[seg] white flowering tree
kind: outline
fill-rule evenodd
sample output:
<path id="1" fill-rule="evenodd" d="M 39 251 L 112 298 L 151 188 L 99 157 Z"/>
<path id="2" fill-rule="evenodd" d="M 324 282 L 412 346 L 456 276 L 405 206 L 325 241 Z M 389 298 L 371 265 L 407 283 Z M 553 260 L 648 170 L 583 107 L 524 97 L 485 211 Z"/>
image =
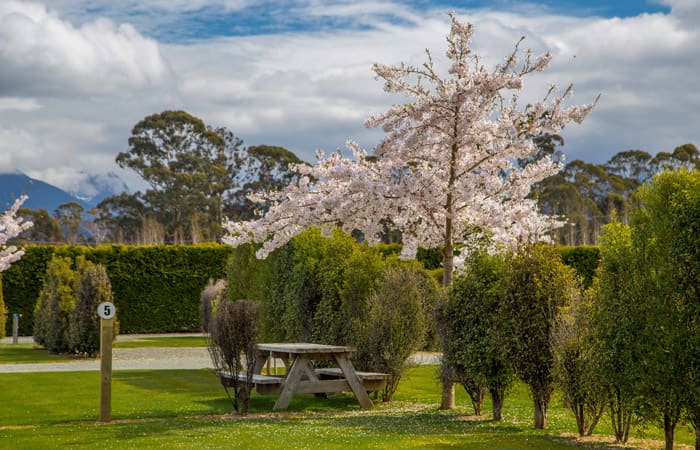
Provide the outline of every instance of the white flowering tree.
<path id="1" fill-rule="evenodd" d="M 263 243 L 256 256 L 263 258 L 308 227 L 319 226 L 326 231 L 339 224 L 345 231 L 360 230 L 369 242 L 378 242 L 386 225 L 401 232 L 404 258 L 414 257 L 419 246 L 443 249 L 444 286 L 451 284 L 455 261 L 455 250 L 480 234 L 487 234 L 494 242 L 509 246 L 544 239 L 557 222 L 539 213 L 535 201 L 527 198 L 532 185 L 559 171 L 561 166 L 546 155 L 540 155 L 532 139 L 545 133 L 556 134 L 570 121 L 581 123 L 594 105 L 566 106 L 571 88 L 558 96 L 550 89 L 543 100 L 520 107 L 517 96 L 527 75 L 546 68 L 551 58 L 550 53 L 537 57 L 518 47 L 495 69 L 485 68 L 469 46 L 474 27 L 451 16 L 452 24 L 447 40 L 448 71 L 443 75 L 427 50 L 427 61 L 418 67 L 405 64 L 394 66 L 376 64 L 373 68 L 378 77 L 384 80 L 386 92 L 406 95 L 411 101 L 393 107 L 383 114 L 370 117 L 365 124 L 369 127 L 382 127 L 387 134 L 370 156 L 353 142 L 347 143 L 353 158 L 347 158 L 338 152 L 325 156 L 319 152 L 317 165 L 297 167 L 302 177 L 281 191 L 264 194 L 259 199 L 273 202 L 269 210 L 261 219 L 245 222 L 224 222 L 227 233 L 223 241 L 235 246 L 250 242 Z"/>
<path id="2" fill-rule="evenodd" d="M 14 202 L 13 206 L 0 215 L 0 272 L 7 270 L 12 263 L 20 259 L 23 255 L 24 251 L 12 245 L 8 246 L 6 245 L 9 240 L 17 236 L 22 232 L 32 226 L 32 222 L 24 221 L 21 217 L 17 217 L 17 212 L 28 196 L 23 195 Z"/>

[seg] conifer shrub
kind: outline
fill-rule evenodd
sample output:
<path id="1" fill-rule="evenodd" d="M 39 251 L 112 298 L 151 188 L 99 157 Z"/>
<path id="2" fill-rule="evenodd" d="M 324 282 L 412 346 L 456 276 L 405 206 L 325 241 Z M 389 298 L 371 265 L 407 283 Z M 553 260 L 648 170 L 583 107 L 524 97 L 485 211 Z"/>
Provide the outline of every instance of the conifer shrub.
<path id="1" fill-rule="evenodd" d="M 71 266 L 71 258 L 55 256 L 48 263 L 42 289 L 36 306 L 34 338 L 35 342 L 43 346 L 53 353 L 65 353 L 70 351 L 69 326 L 70 316 L 75 304 L 76 273 Z"/>
<path id="2" fill-rule="evenodd" d="M 70 343 L 70 351 L 86 356 L 93 357 L 99 353 L 100 347 L 100 320 L 96 313 L 97 307 L 102 302 L 114 302 L 110 281 L 105 266 L 101 264 L 95 264 L 81 257 L 78 262 L 78 268 L 75 306 L 70 316 L 69 333 Z M 119 327 L 115 326 L 113 337 L 114 338 Z"/>

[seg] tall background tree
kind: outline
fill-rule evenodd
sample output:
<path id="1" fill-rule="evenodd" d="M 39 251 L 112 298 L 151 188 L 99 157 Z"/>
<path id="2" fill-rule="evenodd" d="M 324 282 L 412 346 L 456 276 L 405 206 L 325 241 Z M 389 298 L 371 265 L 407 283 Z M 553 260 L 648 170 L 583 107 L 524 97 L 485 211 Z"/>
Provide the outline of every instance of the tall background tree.
<path id="1" fill-rule="evenodd" d="M 428 50 L 426 62 L 417 67 L 405 64 L 396 66 L 374 65 L 373 70 L 384 82 L 386 92 L 405 96 L 412 100 L 366 121 L 368 127 L 382 127 L 387 133 L 370 158 L 355 143 L 349 143 L 354 159 L 346 158 L 339 153 L 319 157 L 317 164 L 310 167 L 297 167 L 302 176 L 283 190 L 261 197 L 274 202 L 266 215 L 257 220 L 245 222 L 227 221 L 225 241 L 235 246 L 252 241 L 263 243 L 257 255 L 263 258 L 308 227 L 320 226 L 327 235 L 330 228 L 340 223 L 348 233 L 358 229 L 369 243 L 380 242 L 385 226 L 400 231 L 403 244 L 402 257 L 414 257 L 418 247 L 441 248 L 443 255 L 443 285 L 449 286 L 453 277 L 455 249 L 484 232 L 501 245 L 516 246 L 523 242 L 542 239 L 555 224 L 553 220 L 538 213 L 536 202 L 527 198 L 532 185 L 557 172 L 561 167 L 547 155 L 540 157 L 532 137 L 546 134 L 558 134 L 569 121 L 582 122 L 594 105 L 566 107 L 565 102 L 571 90 L 567 89 L 562 96 L 554 96 L 551 89 L 542 101 L 532 103 L 521 109 L 514 94 L 523 88 L 524 79 L 528 74 L 546 69 L 551 57 L 548 53 L 537 58 L 518 48 L 493 70 L 484 67 L 469 46 L 474 28 L 453 18 L 447 40 L 448 74 L 442 75 Z M 454 386 L 448 382 L 443 397 L 443 408 L 454 405 Z"/>
<path id="2" fill-rule="evenodd" d="M 225 127 L 209 127 L 202 120 L 183 111 L 164 111 L 146 117 L 134 126 L 127 151 L 119 153 L 116 159 L 120 166 L 134 170 L 150 187 L 143 192 L 124 193 L 103 199 L 91 212 L 95 216 L 88 228 L 97 233 L 93 240 L 142 244 L 197 242 L 204 240 L 217 240 L 222 234 L 221 223 L 223 216 L 241 218 L 252 216 L 254 209 L 266 209 L 265 202 L 252 202 L 246 196 L 282 186 L 296 178 L 291 165 L 303 163 L 293 153 L 281 147 L 262 145 L 245 148 L 241 140 Z"/>
<path id="3" fill-rule="evenodd" d="M 165 227 L 168 242 L 185 242 L 199 239 L 202 232 L 207 239 L 216 234 L 216 227 L 222 216 L 222 194 L 230 185 L 235 170 L 231 165 L 231 161 L 235 161 L 235 155 L 240 149 L 241 141 L 231 134 L 207 127 L 203 121 L 183 111 L 166 111 L 146 117 L 135 125 L 130 138 L 128 151 L 119 153 L 116 160 L 120 166 L 134 170 L 151 188 L 142 193 L 138 193 L 137 197 L 150 207 L 158 219 Z"/>

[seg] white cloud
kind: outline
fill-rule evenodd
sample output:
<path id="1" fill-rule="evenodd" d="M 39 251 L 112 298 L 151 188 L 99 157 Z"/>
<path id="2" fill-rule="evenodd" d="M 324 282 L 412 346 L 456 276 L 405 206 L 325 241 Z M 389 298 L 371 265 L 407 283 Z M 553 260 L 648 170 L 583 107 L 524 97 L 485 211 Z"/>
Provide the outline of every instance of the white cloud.
<path id="1" fill-rule="evenodd" d="M 41 108 L 41 104 L 34 98 L 10 97 L 0 97 L 0 111 L 4 110 L 27 111 L 33 111 Z"/>
<path id="2" fill-rule="evenodd" d="M 430 48 L 437 63 L 444 64 L 444 39 L 450 23 L 445 11 L 416 11 L 398 2 L 300 1 L 289 14 L 326 15 L 372 26 L 212 39 L 179 45 L 166 45 L 144 37 L 132 26 L 91 16 L 75 17 L 85 4 L 112 13 L 119 7 L 126 21 L 128 3 L 99 0 L 55 0 L 49 4 L 61 13 L 51 11 L 36 3 L 12 1 L 0 3 L 0 140 L 0 170 L 20 170 L 66 187 L 78 186 L 85 173 L 102 173 L 116 169 L 114 157 L 126 149 L 131 127 L 147 115 L 167 109 L 184 109 L 212 125 L 225 125 L 249 145 L 266 144 L 285 146 L 310 162 L 317 147 L 331 152 L 351 138 L 370 149 L 382 137 L 381 131 L 364 129 L 363 122 L 369 114 L 380 112 L 401 99 L 385 94 L 370 68 L 373 63 L 423 62 L 425 47 Z M 549 70 L 526 83 L 523 101 L 543 95 L 549 83 L 575 84 L 575 103 L 587 103 L 602 94 L 598 107 L 582 126 L 570 126 L 564 133 L 568 157 L 603 163 L 615 152 L 637 147 L 655 153 L 686 142 L 700 143 L 700 85 L 700 52 L 698 31 L 683 18 L 698 16 L 696 1 L 666 0 L 673 9 L 671 14 L 649 14 L 623 19 L 550 15 L 528 9 L 526 13 L 485 10 L 457 10 L 458 17 L 476 23 L 474 46 L 489 67 L 502 59 L 522 34 L 528 36 L 524 44 L 538 53 L 550 50 L 556 55 Z M 159 1 L 142 4 L 174 13 L 206 4 L 236 9 L 247 3 L 221 0 Z M 71 11 L 71 23 L 63 11 Z M 134 21 L 152 20 L 147 15 Z"/>
<path id="3" fill-rule="evenodd" d="M 65 21 L 42 5 L 11 0 L 0 4 L 0 66 L 4 68 L 0 74 L 0 93 L 26 93 L 59 96 L 107 94 L 114 94 L 126 89 L 141 89 L 166 81 L 169 74 L 168 68 L 161 56 L 156 42 L 142 36 L 129 24 L 116 26 L 111 20 L 98 18 L 77 28 Z"/>

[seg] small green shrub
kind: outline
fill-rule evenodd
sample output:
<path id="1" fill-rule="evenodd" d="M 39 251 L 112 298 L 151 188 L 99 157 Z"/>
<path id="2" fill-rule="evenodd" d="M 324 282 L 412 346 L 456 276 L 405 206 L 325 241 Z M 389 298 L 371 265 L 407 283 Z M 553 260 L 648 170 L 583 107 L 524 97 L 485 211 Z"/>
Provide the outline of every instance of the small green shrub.
<path id="1" fill-rule="evenodd" d="M 494 420 L 502 420 L 502 409 L 507 390 L 514 380 L 513 370 L 510 364 L 506 349 L 503 343 L 501 325 L 505 322 L 500 314 L 504 298 L 504 281 L 506 274 L 506 264 L 502 255 L 490 255 L 484 252 L 475 252 L 470 254 L 465 262 L 465 270 L 454 281 L 447 296 L 447 300 L 438 315 L 443 343 L 443 364 L 449 366 L 454 373 L 455 381 L 463 385 L 470 397 L 476 414 L 480 414 L 485 389 L 491 394 Z"/>
<path id="2" fill-rule="evenodd" d="M 110 281 L 107 275 L 106 269 L 103 265 L 90 262 L 81 257 L 78 262 L 78 270 L 75 306 L 70 316 L 69 332 L 70 344 L 70 351 L 76 353 L 92 357 L 98 354 L 100 349 L 100 320 L 96 314 L 97 306 L 103 302 L 113 302 L 113 298 Z M 113 337 L 114 339 L 119 328 L 115 325 Z"/>
<path id="3" fill-rule="evenodd" d="M 49 262 L 44 279 L 44 284 L 37 305 L 34 339 L 37 343 L 44 346 L 52 353 L 64 353 L 70 351 L 69 324 L 70 316 L 75 304 L 75 293 L 76 273 L 71 267 L 72 259 L 55 256 Z"/>
<path id="4" fill-rule="evenodd" d="M 256 355 L 255 346 L 262 330 L 261 309 L 259 303 L 251 300 L 237 300 L 233 303 L 227 300 L 220 302 L 217 306 L 212 325 L 208 348 L 215 367 L 219 370 L 232 374 L 231 383 L 233 390 L 233 396 L 229 395 L 235 410 L 240 414 L 246 414 L 248 410 L 253 375 L 256 362 Z M 235 374 L 245 370 L 247 377 L 247 382 L 240 382 Z M 226 392 L 229 393 L 228 386 L 225 385 Z"/>
<path id="5" fill-rule="evenodd" d="M 592 333 L 592 304 L 596 295 L 593 289 L 589 289 L 581 298 L 575 298 L 572 305 L 563 308 L 561 313 L 556 322 L 554 333 L 554 348 L 555 364 L 554 369 L 556 382 L 563 394 L 565 403 L 573 413 L 576 420 L 579 436 L 590 436 L 593 432 L 605 411 L 605 407 L 608 401 L 607 388 L 595 365 L 597 360 Z"/>
<path id="6" fill-rule="evenodd" d="M 509 359 L 512 363 L 518 377 L 530 387 L 534 404 L 535 428 L 542 429 L 546 427 L 547 409 L 554 390 L 554 351 L 552 343 L 555 324 L 561 308 L 571 305 L 575 297 L 580 294 L 574 270 L 563 263 L 557 249 L 551 246 L 536 244 L 523 248 L 509 260 L 502 314 L 504 321 L 504 338 L 509 350 Z"/>
<path id="7" fill-rule="evenodd" d="M 382 400 L 386 402 L 391 401 L 407 365 L 407 361 L 410 355 L 421 348 L 426 330 L 426 315 L 423 309 L 424 300 L 421 285 L 423 278 L 413 270 L 403 267 L 389 268 L 383 275 L 380 285 L 370 298 L 370 318 L 368 328 L 368 350 L 373 371 L 389 373 L 389 380 L 382 394 Z"/>

